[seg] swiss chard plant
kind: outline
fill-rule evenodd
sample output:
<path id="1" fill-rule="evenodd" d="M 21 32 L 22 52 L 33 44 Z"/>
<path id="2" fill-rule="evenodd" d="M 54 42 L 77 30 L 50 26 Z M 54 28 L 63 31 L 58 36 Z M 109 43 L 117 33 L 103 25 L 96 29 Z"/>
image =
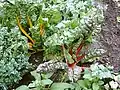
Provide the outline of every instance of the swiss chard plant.
<path id="1" fill-rule="evenodd" d="M 1 12 L 0 20 L 0 24 L 1 22 L 2 26 L 6 26 L 10 28 L 14 26 L 18 25 L 21 31 L 29 40 L 30 47 L 32 47 L 32 49 L 39 49 L 43 46 L 44 51 L 45 49 L 45 56 L 47 56 L 47 54 L 52 55 L 60 55 L 61 48 L 60 48 L 62 44 L 66 44 L 68 47 L 72 46 L 71 44 L 79 43 L 84 39 L 86 39 L 87 43 L 92 41 L 92 35 L 96 33 L 94 32 L 98 32 L 100 31 L 95 29 L 99 29 L 100 25 L 99 24 L 102 20 L 102 16 L 101 11 L 95 8 L 92 4 L 92 0 L 87 1 L 81 0 L 60 0 L 62 1 L 56 0 L 47 0 L 49 1 L 43 0 L 39 1 L 39 0 L 34 1 L 32 0 L 28 1 L 30 0 L 23 1 L 25 0 L 18 1 L 12 0 L 4 0 L 6 1 L 2 2 L 1 9 L 0 14 Z"/>
<path id="2" fill-rule="evenodd" d="M 94 38 L 93 35 L 100 31 L 100 24 L 102 20 L 102 12 L 94 7 L 92 4 L 92 0 L 85 1 L 85 0 L 35 0 L 37 1 L 29 0 L 22 0 L 18 1 L 14 0 L 4 0 L 0 2 L 1 6 L 0 7 L 1 8 L 0 13 L 0 21 L 1 25 L 10 28 L 17 26 L 18 26 L 20 31 L 28 38 L 29 48 L 30 49 L 34 51 L 44 50 L 44 58 L 48 60 L 49 59 L 54 59 L 52 58 L 64 60 L 63 59 L 64 57 L 69 56 L 65 62 L 71 63 L 77 60 L 77 62 L 84 58 L 86 58 L 89 54 L 88 50 L 89 46 L 93 41 Z M 69 59 L 71 56 L 71 60 Z M 69 53 L 67 52 L 72 51 Z M 76 59 L 80 58 L 79 59 L 79 60 Z M 62 47 L 64 46 L 65 48 Z M 69 54 L 72 53 L 74 54 Z"/>

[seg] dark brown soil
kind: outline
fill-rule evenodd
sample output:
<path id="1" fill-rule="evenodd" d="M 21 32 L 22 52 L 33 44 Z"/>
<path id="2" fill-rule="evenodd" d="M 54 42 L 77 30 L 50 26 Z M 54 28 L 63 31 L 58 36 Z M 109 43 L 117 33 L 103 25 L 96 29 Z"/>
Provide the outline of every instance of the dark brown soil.
<path id="1" fill-rule="evenodd" d="M 119 72 L 120 70 L 120 25 L 117 21 L 117 16 L 120 15 L 119 13 L 120 11 L 118 8 L 116 3 L 112 0 L 104 0 L 103 2 L 106 6 L 107 4 L 107 8 L 108 9 L 104 10 L 104 19 L 105 19 L 103 27 L 102 25 L 101 38 L 101 42 L 104 49 L 107 50 L 107 54 L 102 57 L 103 60 L 111 62 L 109 63 L 114 66 L 114 70 L 115 72 Z"/>
<path id="2" fill-rule="evenodd" d="M 43 62 L 43 51 L 39 51 L 35 53 L 30 56 L 29 62 L 31 63 L 36 67 L 41 63 Z"/>

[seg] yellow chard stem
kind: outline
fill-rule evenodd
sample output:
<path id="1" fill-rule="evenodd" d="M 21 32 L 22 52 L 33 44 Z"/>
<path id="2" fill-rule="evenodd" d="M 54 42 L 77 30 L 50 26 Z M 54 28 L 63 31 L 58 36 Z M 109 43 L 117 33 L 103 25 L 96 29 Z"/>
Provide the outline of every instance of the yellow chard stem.
<path id="1" fill-rule="evenodd" d="M 27 16 L 27 20 L 29 25 L 30 25 L 30 28 L 34 27 L 33 26 L 32 22 L 29 16 Z"/>
<path id="2" fill-rule="evenodd" d="M 44 34 L 44 25 L 42 24 L 40 24 L 40 35 L 43 36 Z"/>
<path id="3" fill-rule="evenodd" d="M 29 46 L 29 49 L 32 50 L 34 49 L 32 48 L 33 46 L 34 45 L 30 42 L 28 42 Z"/>
<path id="4" fill-rule="evenodd" d="M 20 23 L 19 17 L 17 15 L 17 17 L 16 20 L 17 18 L 17 23 L 20 29 L 25 36 L 29 39 L 30 39 L 30 41 L 34 44 L 35 43 L 33 39 L 28 35 L 26 31 L 25 31 Z"/>

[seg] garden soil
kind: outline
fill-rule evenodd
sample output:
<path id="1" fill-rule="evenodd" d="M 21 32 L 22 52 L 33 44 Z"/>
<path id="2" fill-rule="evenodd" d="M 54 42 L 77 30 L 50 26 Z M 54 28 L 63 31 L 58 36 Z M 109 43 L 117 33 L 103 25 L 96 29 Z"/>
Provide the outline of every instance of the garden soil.
<path id="1" fill-rule="evenodd" d="M 120 70 L 120 24 L 117 19 L 118 16 L 120 16 L 120 7 L 117 6 L 118 2 L 113 2 L 116 0 L 112 1 L 114 0 L 104 0 L 103 3 L 103 4 L 107 6 L 107 9 L 104 9 L 104 24 L 102 25 L 102 29 L 100 37 L 100 41 L 103 49 L 104 47 L 104 49 L 108 51 L 107 52 L 102 58 L 102 60 L 108 61 L 110 64 L 114 66 L 114 70 L 115 72 L 119 72 Z"/>

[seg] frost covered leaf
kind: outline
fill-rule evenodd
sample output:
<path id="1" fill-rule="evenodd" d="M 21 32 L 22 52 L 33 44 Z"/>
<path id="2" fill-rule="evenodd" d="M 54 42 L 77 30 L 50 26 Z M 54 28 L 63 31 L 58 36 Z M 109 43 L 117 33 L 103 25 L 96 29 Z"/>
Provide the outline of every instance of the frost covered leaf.
<path id="1" fill-rule="evenodd" d="M 39 73 L 46 72 L 44 73 L 48 72 L 47 73 L 56 71 L 58 69 L 67 69 L 67 64 L 63 62 L 59 62 L 54 60 L 52 61 L 52 60 L 39 65 L 36 70 L 38 74 Z"/>

